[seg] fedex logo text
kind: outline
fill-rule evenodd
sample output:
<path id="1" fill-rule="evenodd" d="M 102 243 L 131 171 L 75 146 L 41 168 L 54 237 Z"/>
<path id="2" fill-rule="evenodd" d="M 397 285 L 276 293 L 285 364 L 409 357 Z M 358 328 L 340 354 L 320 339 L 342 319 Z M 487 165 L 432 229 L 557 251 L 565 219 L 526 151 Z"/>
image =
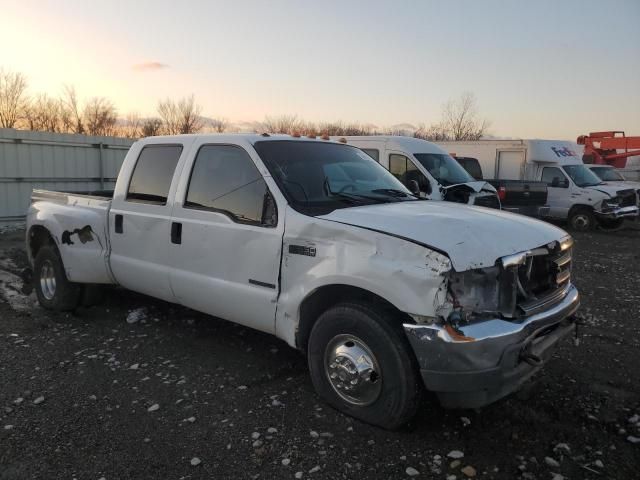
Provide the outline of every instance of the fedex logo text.
<path id="1" fill-rule="evenodd" d="M 573 157 L 577 156 L 575 152 L 571 150 L 566 147 L 560 148 L 555 147 L 551 147 L 551 150 L 555 153 L 557 157 L 564 157 L 571 156 Z"/>

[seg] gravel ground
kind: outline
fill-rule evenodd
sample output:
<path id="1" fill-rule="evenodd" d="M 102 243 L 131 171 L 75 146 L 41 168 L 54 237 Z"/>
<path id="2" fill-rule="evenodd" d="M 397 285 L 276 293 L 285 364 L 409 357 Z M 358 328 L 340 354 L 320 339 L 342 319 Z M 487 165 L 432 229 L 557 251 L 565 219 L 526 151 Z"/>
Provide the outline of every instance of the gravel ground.
<path id="1" fill-rule="evenodd" d="M 583 295 L 581 342 L 563 342 L 543 371 L 519 393 L 481 410 L 445 411 L 428 398 L 416 420 L 400 432 L 388 432 L 357 422 L 324 405 L 314 393 L 303 356 L 273 337 L 120 289 L 108 288 L 103 304 L 71 314 L 56 314 L 39 309 L 24 281 L 29 275 L 22 246 L 23 232 L 0 230 L 0 386 L 0 479 L 135 479 L 410 478 L 466 479 L 470 476 L 489 479 L 640 479 L 640 428 L 640 322 L 640 229 L 606 233 L 576 234 L 574 278 Z"/>

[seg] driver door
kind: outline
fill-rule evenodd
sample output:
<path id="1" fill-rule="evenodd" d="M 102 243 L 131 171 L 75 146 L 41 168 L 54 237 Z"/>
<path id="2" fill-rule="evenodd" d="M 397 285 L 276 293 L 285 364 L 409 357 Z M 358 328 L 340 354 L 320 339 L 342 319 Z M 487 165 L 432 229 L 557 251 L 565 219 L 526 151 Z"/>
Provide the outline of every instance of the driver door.
<path id="1" fill-rule="evenodd" d="M 570 181 L 559 167 L 543 167 L 541 174 L 541 181 L 546 183 L 548 192 L 547 203 L 550 207 L 549 216 L 556 218 L 566 218 L 571 206 Z"/>
<path id="2" fill-rule="evenodd" d="M 431 198 L 432 190 L 431 184 L 429 180 L 414 163 L 413 161 L 403 154 L 390 152 L 388 155 L 389 161 L 389 171 L 411 191 L 410 181 L 413 180 L 417 181 L 422 197 Z"/>

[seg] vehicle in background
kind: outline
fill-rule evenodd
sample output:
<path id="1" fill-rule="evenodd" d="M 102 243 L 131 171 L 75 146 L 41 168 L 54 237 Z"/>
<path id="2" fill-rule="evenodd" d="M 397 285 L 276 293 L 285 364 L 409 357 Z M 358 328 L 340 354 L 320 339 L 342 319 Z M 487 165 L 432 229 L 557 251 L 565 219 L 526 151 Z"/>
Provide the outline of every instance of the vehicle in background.
<path id="1" fill-rule="evenodd" d="M 571 282 L 572 238 L 555 226 L 500 211 L 417 198 L 388 171 L 356 147 L 328 141 L 254 134 L 250 135 L 191 135 L 145 138 L 133 144 L 120 170 L 114 192 L 93 195 L 35 190 L 28 214 L 26 240 L 38 300 L 45 309 L 74 310 L 88 285 L 114 284 L 278 336 L 306 355 L 313 384 L 320 396 L 335 408 L 367 422 L 389 428 L 401 426 L 417 412 L 424 387 L 436 393 L 444 406 L 477 408 L 509 394 L 539 370 L 557 342 L 574 331 L 579 294 Z"/>
<path id="2" fill-rule="evenodd" d="M 573 230 L 588 230 L 598 225 L 604 228 L 618 228 L 625 219 L 635 219 L 638 215 L 635 190 L 619 186 L 604 183 L 582 163 L 582 148 L 574 142 L 545 140 L 480 140 L 474 141 L 439 142 L 439 146 L 460 156 L 477 158 L 479 162 L 484 178 L 491 177 L 496 179 L 538 181 L 546 183 L 547 191 L 548 218 L 567 221 Z"/>
<path id="3" fill-rule="evenodd" d="M 610 165 L 587 165 L 589 169 L 597 175 L 603 182 L 621 187 L 629 188 L 636 190 L 638 205 L 640 208 L 640 182 L 627 180 L 620 170 Z"/>
<path id="4" fill-rule="evenodd" d="M 592 165 L 608 165 L 614 167 L 624 175 L 627 180 L 640 181 L 640 136 L 626 136 L 624 131 L 607 131 L 605 132 L 592 132 L 587 135 L 582 135 L 577 138 L 577 143 L 584 146 L 584 151 L 582 159 L 585 164 Z"/>
<path id="5" fill-rule="evenodd" d="M 483 179 L 482 171 L 478 159 L 471 157 L 459 157 L 456 153 L 451 153 L 452 157 L 471 175 L 477 180 L 484 180 L 492 185 L 496 190 L 501 203 L 501 209 L 533 217 L 544 217 L 548 216 L 549 208 L 546 204 L 547 202 L 547 183 L 524 180 L 488 179 Z"/>
<path id="6" fill-rule="evenodd" d="M 455 162 L 448 153 L 433 143 L 420 139 L 401 136 L 346 136 L 344 137 L 333 137 L 334 140 L 343 141 L 362 150 L 388 170 L 409 189 L 423 197 L 433 200 L 441 200 L 500 209 L 500 203 L 495 188 L 485 181 L 477 181 Z"/>

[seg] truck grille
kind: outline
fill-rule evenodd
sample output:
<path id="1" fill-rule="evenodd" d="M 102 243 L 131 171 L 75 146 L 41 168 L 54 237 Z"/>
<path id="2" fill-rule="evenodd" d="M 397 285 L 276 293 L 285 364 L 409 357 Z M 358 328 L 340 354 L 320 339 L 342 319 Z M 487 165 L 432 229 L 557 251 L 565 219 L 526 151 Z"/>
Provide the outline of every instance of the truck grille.
<path id="1" fill-rule="evenodd" d="M 617 193 L 620 200 L 620 207 L 636 206 L 637 202 L 637 197 L 635 192 L 632 188 L 628 190 L 624 190 Z"/>
<path id="2" fill-rule="evenodd" d="M 499 203 L 497 197 L 494 195 L 488 195 L 476 197 L 474 201 L 474 205 L 484 207 L 490 208 L 499 209 Z"/>
<path id="3" fill-rule="evenodd" d="M 533 314 L 538 310 L 561 299 L 570 283 L 572 258 L 572 252 L 571 247 L 563 251 L 559 248 L 555 251 L 549 252 L 545 249 L 536 249 L 540 252 L 548 252 L 528 257 L 525 263 L 518 268 L 518 307 L 527 315 Z"/>

